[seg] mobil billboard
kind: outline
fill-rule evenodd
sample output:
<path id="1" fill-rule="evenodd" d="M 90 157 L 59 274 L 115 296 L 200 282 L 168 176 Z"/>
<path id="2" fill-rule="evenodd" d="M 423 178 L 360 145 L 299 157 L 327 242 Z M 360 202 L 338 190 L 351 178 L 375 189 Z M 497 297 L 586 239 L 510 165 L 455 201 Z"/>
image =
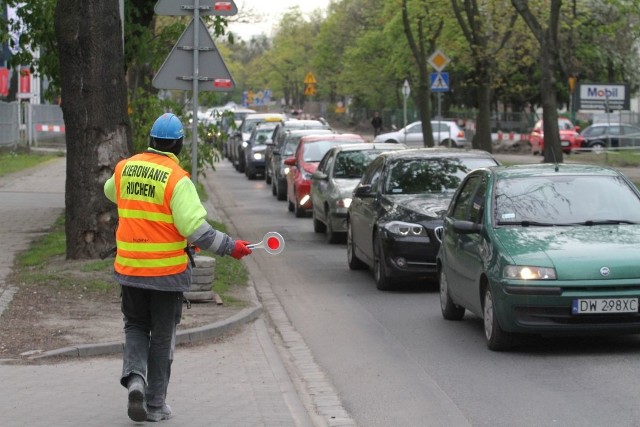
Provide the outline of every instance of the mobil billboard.
<path id="1" fill-rule="evenodd" d="M 628 87 L 623 84 L 588 84 L 584 83 L 579 85 L 578 98 L 578 109 L 587 110 L 630 110 L 630 100 Z"/>

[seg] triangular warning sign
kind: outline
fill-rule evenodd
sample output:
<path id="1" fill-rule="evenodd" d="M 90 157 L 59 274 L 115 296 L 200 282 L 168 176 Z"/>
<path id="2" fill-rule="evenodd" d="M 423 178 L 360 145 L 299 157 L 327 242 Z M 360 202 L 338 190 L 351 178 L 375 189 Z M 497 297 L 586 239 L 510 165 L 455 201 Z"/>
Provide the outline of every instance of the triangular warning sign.
<path id="1" fill-rule="evenodd" d="M 194 29 L 199 28 L 199 46 L 198 63 L 199 67 L 198 91 L 231 91 L 235 90 L 235 84 L 203 21 L 199 18 L 199 27 L 194 26 L 194 19 L 185 30 L 156 75 L 153 80 L 153 86 L 160 89 L 193 90 L 194 63 Z"/>
<path id="2" fill-rule="evenodd" d="M 154 14 L 166 16 L 179 16 L 183 15 L 194 16 L 194 6 L 192 0 L 191 5 L 184 5 L 185 1 L 167 0 L 159 0 L 154 7 Z M 233 1 L 200 0 L 200 7 L 199 11 L 200 15 L 232 16 L 238 13 L 238 9 Z"/>
<path id="3" fill-rule="evenodd" d="M 309 72 L 308 72 L 305 77 L 303 83 L 308 84 L 316 84 L 317 82 L 313 73 Z"/>

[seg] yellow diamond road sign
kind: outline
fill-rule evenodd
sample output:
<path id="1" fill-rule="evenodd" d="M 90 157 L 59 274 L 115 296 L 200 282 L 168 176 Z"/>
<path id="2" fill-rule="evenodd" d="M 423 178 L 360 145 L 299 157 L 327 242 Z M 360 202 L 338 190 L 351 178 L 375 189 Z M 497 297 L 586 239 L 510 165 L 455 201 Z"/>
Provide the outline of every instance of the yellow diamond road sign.
<path id="1" fill-rule="evenodd" d="M 439 50 L 436 50 L 428 59 L 428 63 L 435 69 L 438 71 L 442 71 L 445 67 L 451 60 Z"/>

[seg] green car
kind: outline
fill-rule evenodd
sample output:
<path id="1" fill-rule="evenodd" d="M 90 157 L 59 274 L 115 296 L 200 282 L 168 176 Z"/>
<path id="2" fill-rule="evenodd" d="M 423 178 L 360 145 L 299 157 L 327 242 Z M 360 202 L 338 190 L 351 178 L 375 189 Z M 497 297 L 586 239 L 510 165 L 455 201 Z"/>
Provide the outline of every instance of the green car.
<path id="1" fill-rule="evenodd" d="M 563 335 L 611 333 L 640 333 L 640 192 L 625 176 L 615 169 L 590 165 L 564 164 L 539 164 L 482 168 L 471 172 L 460 185 L 445 214 L 443 239 L 437 260 L 442 315 L 446 320 L 461 320 L 466 309 L 483 319 L 486 340 L 489 348 L 496 351 L 508 349 L 518 334 Z"/>

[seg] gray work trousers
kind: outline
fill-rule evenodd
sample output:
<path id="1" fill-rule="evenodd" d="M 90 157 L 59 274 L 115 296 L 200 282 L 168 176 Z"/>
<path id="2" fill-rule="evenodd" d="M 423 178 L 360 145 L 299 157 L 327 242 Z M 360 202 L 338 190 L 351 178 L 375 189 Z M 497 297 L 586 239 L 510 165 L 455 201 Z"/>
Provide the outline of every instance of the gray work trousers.
<path id="1" fill-rule="evenodd" d="M 165 404 L 165 400 L 170 377 L 173 354 L 175 349 L 176 327 L 180 322 L 182 312 L 183 292 L 171 292 L 143 289 L 127 286 L 121 286 L 122 292 L 122 300 L 121 309 L 123 314 L 125 338 L 121 384 L 127 387 L 130 374 L 138 374 L 145 380 L 147 405 L 161 407 Z"/>

